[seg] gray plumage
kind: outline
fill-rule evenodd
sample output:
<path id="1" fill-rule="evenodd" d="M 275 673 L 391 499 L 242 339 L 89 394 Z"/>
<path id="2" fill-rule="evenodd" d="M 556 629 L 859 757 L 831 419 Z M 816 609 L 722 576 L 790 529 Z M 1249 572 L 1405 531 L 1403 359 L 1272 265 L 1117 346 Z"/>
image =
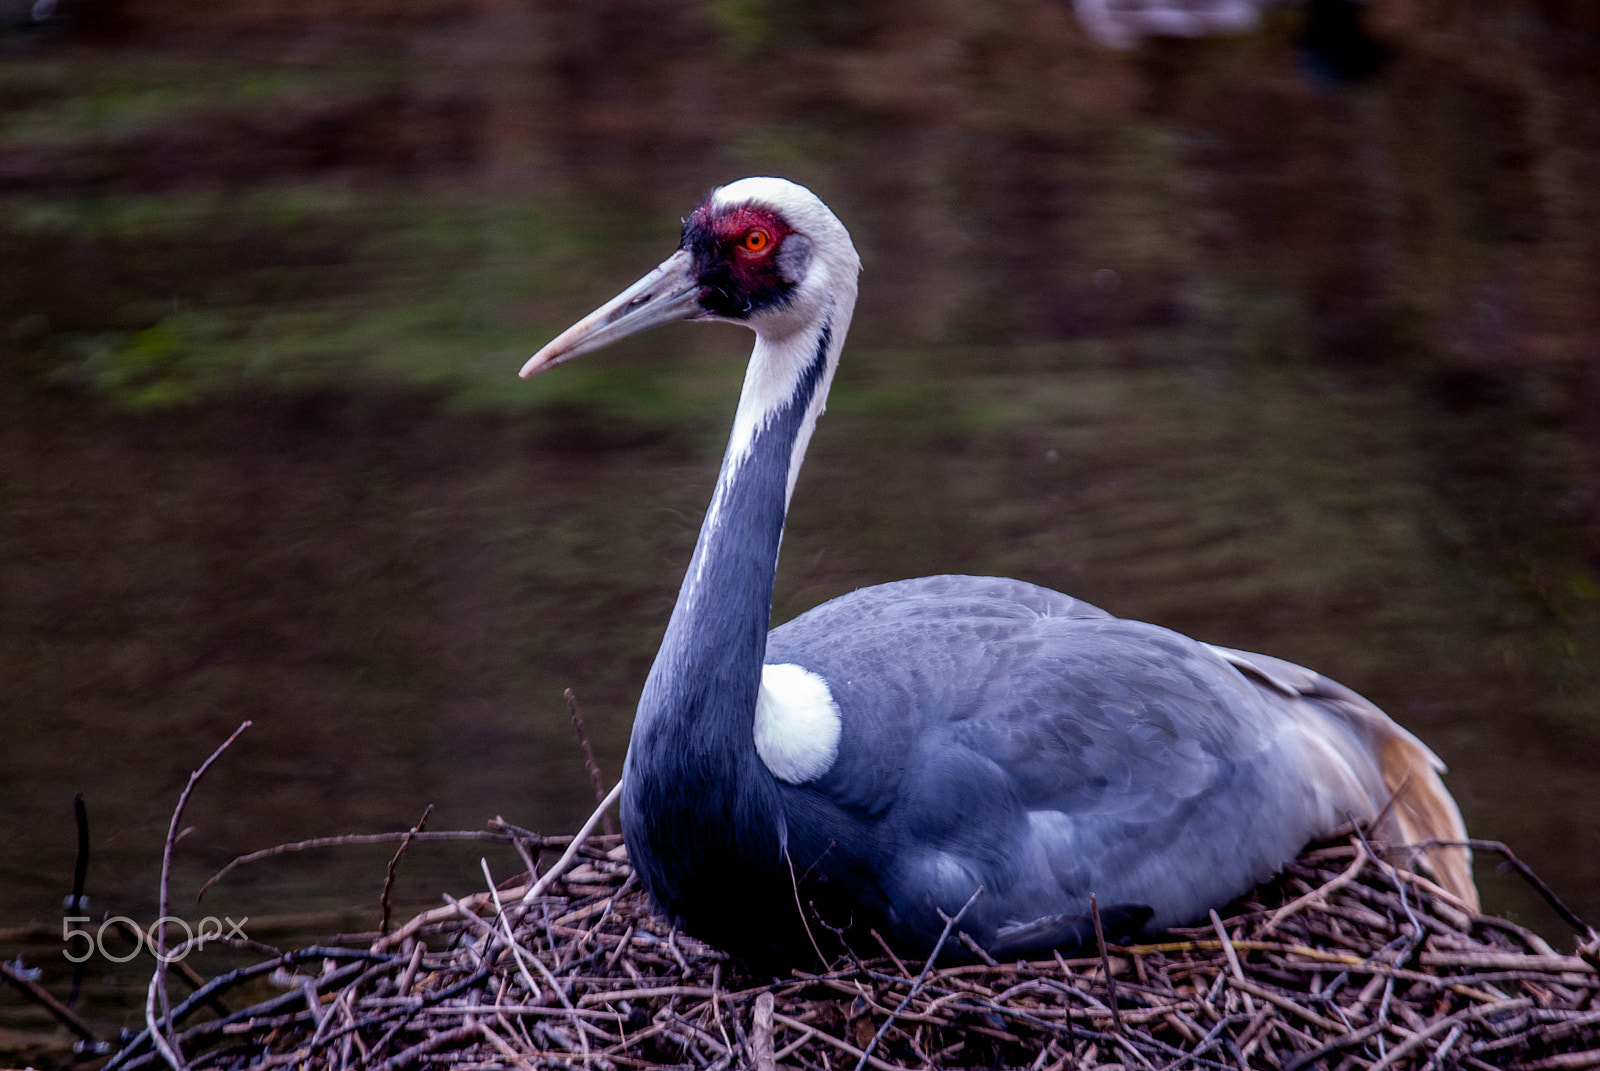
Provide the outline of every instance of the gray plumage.
<path id="1" fill-rule="evenodd" d="M 1331 795 L 1290 709 L 1317 702 L 1250 679 L 1212 648 L 1161 627 L 1117 618 L 1063 594 L 1011 579 L 940 575 L 864 589 L 820 606 L 769 634 L 766 661 L 801 664 L 828 679 L 844 717 L 838 760 L 824 777 L 791 793 L 823 796 L 838 810 L 825 836 L 854 847 L 861 835 L 842 826 L 864 824 L 868 850 L 881 862 L 886 903 L 958 910 L 980 883 L 986 890 L 963 923 L 981 945 L 1003 948 L 1005 931 L 1048 915 L 1086 913 L 1091 890 L 1102 904 L 1149 905 L 1155 927 L 1186 922 L 1271 876 L 1308 840 L 1340 823 L 1346 813 L 1372 817 L 1389 795 L 1376 766 Z M 938 915 L 927 909 L 895 911 L 890 923 L 905 940 L 928 942 L 938 936 Z M 1359 736 L 1335 711 L 1324 712 L 1328 732 Z M 1317 676 L 1295 666 L 1308 688 Z"/>

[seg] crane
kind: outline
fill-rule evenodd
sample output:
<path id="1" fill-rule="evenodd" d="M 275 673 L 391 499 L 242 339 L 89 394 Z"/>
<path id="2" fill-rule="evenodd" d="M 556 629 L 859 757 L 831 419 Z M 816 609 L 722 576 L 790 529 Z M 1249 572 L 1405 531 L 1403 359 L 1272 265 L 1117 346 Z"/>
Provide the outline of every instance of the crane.
<path id="1" fill-rule="evenodd" d="M 641 694 L 622 778 L 623 833 L 632 863 L 657 906 L 687 932 L 752 963 L 795 963 L 875 932 L 899 948 L 927 952 L 961 910 L 960 931 L 997 958 L 1079 945 L 1090 938 L 1090 894 L 1113 936 L 1190 922 L 1272 876 L 1308 842 L 1352 819 L 1378 823 L 1374 834 L 1388 845 L 1466 838 L 1433 752 L 1363 697 L 1319 674 L 1279 659 L 1212 646 L 1016 579 L 945 574 L 867 587 L 831 600 L 769 631 L 775 571 L 788 503 L 840 357 L 856 299 L 860 260 L 844 225 L 811 190 L 783 179 L 755 176 L 713 190 L 684 222 L 680 247 L 656 268 L 546 345 L 521 370 L 526 377 L 649 328 L 680 320 L 738 322 L 756 335 L 718 479 L 664 637 Z M 1466 849 L 1434 846 L 1423 858 L 1440 883 L 1469 906 L 1477 902 Z"/>

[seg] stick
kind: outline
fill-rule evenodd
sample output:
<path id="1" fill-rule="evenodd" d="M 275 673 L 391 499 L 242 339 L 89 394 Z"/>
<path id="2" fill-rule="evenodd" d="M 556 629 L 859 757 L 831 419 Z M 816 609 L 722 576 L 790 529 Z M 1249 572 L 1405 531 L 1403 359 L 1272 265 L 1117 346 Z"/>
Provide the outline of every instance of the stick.
<path id="1" fill-rule="evenodd" d="M 0 960 L 0 976 L 23 992 L 85 1041 L 93 1043 L 98 1040 L 91 1028 L 70 1008 L 62 1004 L 45 989 L 16 971 L 10 963 Z"/>
<path id="2" fill-rule="evenodd" d="M 975 958 L 991 968 L 997 968 L 1001 965 L 969 935 L 962 931 L 956 935 L 966 950 Z"/>
<path id="3" fill-rule="evenodd" d="M 1489 1015 L 1531 1006 L 1534 1002 L 1528 998 L 1517 998 L 1486 1005 L 1473 1006 L 1436 1021 L 1392 1049 L 1371 1067 L 1370 1071 L 1382 1071 L 1422 1045 L 1431 1038 L 1465 1021 L 1472 1019 L 1485 1020 Z"/>
<path id="4" fill-rule="evenodd" d="M 164 940 L 169 901 L 169 887 L 172 859 L 182 816 L 194 788 L 209 769 L 238 737 L 254 723 L 247 719 L 191 774 L 174 810 L 164 845 L 158 897 L 158 917 L 151 937 L 156 963 L 146 997 L 145 1018 L 153 1041 L 175 1071 L 186 1071 L 182 1055 L 163 1033 L 155 1012 L 158 1001 L 163 1015 L 170 1024 L 171 1010 L 165 983 L 167 963 Z"/>
<path id="5" fill-rule="evenodd" d="M 75 861 L 72 893 L 68 907 L 69 913 L 76 914 L 83 912 L 87 905 L 84 893 L 90 846 L 88 823 L 85 800 L 82 792 L 76 792 L 74 798 L 74 814 L 77 833 L 77 853 Z M 74 964 L 71 988 L 67 1003 L 68 1007 L 74 1007 L 79 997 L 88 959 L 87 956 Z"/>
<path id="6" fill-rule="evenodd" d="M 184 961 L 180 959 L 170 964 L 171 968 L 176 970 L 195 991 L 203 990 L 209 983 Z M 144 939 L 144 935 L 131 920 L 117 918 L 108 921 L 108 925 L 114 923 L 116 929 L 131 937 L 137 942 Z M 212 996 L 207 998 L 207 1002 L 220 1017 L 226 1017 L 232 1013 L 218 997 Z M 185 950 L 193 945 L 185 944 Z"/>
<path id="7" fill-rule="evenodd" d="M 1116 994 L 1115 983 L 1111 968 L 1096 896 L 1092 891 L 1090 897 L 1091 915 L 1107 986 L 1108 1002 L 1116 1032 L 1120 1034 L 1123 1030 Z"/>
<path id="8" fill-rule="evenodd" d="M 892 961 L 902 975 L 909 976 L 909 972 L 905 965 L 891 947 L 875 929 L 869 929 L 870 933 L 888 958 Z"/>
<path id="9" fill-rule="evenodd" d="M 1362 829 L 1357 825 L 1355 833 L 1369 855 L 1373 856 L 1375 865 L 1379 872 L 1389 879 L 1399 896 L 1400 904 L 1412 929 L 1411 935 L 1404 940 L 1405 948 L 1400 958 L 1394 965 L 1400 967 L 1406 967 L 1427 935 L 1427 931 L 1411 908 L 1404 885 L 1398 876 L 1398 868 L 1384 862 L 1375 855 Z M 1386 990 L 1385 1006 L 1388 1002 L 1389 990 Z"/>
<path id="10" fill-rule="evenodd" d="M 554 865 L 535 881 L 523 898 L 523 903 L 539 898 L 569 866 L 584 841 L 591 835 L 603 816 L 620 798 L 623 783 L 619 781 L 605 797 L 577 833 L 563 854 Z"/>
<path id="11" fill-rule="evenodd" d="M 534 1071 L 533 1065 L 513 1049 L 507 1042 L 502 1039 L 486 1024 L 480 1023 L 478 1027 L 488 1041 L 503 1055 L 520 1069 L 524 1071 Z"/>
<path id="12" fill-rule="evenodd" d="M 1256 984 L 1241 976 L 1234 979 L 1232 985 L 1243 992 L 1251 994 L 1284 1010 L 1292 1012 L 1304 1020 L 1326 1031 L 1337 1032 L 1344 1030 L 1343 1024 L 1335 1022 L 1317 1014 L 1288 998 L 1275 993 L 1265 987 Z"/>
<path id="13" fill-rule="evenodd" d="M 860 1055 L 855 1071 L 862 1071 L 872 1060 L 872 1053 L 895 1019 L 910 1004 L 925 982 L 951 932 L 978 898 L 984 893 L 984 886 L 979 885 L 960 910 L 952 917 L 945 917 L 945 925 L 926 962 L 903 1000 L 886 1018 Z"/>
<path id="14" fill-rule="evenodd" d="M 1261 928 L 1259 935 L 1263 937 L 1274 929 L 1278 924 L 1310 904 L 1326 902 L 1328 896 L 1347 885 L 1357 877 L 1368 859 L 1364 842 L 1356 841 L 1357 856 L 1351 866 L 1337 877 L 1300 897 L 1277 911 Z"/>
<path id="15" fill-rule="evenodd" d="M 77 832 L 77 854 L 74 867 L 73 889 L 69 909 L 75 911 L 83 909 L 86 905 L 83 897 L 89 854 L 89 833 L 85 801 L 82 792 L 77 792 L 74 797 L 74 813 Z"/>
<path id="16" fill-rule="evenodd" d="M 506 831 L 512 832 L 512 845 L 522 860 L 528 872 L 528 880 L 530 884 L 537 879 L 538 875 L 537 857 L 529 851 L 528 844 L 537 842 L 527 841 L 512 828 Z M 499 815 L 490 823 L 491 827 L 499 826 L 504 827 L 510 825 Z"/>
<path id="17" fill-rule="evenodd" d="M 1371 1024 L 1358 1030 L 1343 1033 L 1317 1048 L 1294 1058 L 1284 1067 L 1284 1071 L 1302 1071 L 1338 1051 L 1365 1041 L 1384 1029 L 1385 1024 L 1380 1022 Z"/>
<path id="18" fill-rule="evenodd" d="M 803 1034 L 823 1042 L 850 1055 L 861 1057 L 863 1063 L 883 1071 L 905 1071 L 903 1069 L 873 1056 L 822 1030 L 779 1013 L 774 1013 L 774 1020 Z"/>
<path id="19" fill-rule="evenodd" d="M 586 768 L 592 783 L 597 804 L 604 801 L 605 795 L 601 773 L 588 738 L 575 691 L 568 687 L 564 693 L 573 727 L 578 739 L 584 758 Z M 616 832 L 612 818 L 608 813 L 603 820 L 602 828 L 608 836 Z"/>
<path id="20" fill-rule="evenodd" d="M 540 972 L 565 1009 L 570 1010 L 574 1007 L 565 990 L 547 966 L 536 955 L 528 954 L 528 958 Z M 454 910 L 471 925 L 485 932 L 487 936 L 496 936 L 495 932 L 489 924 L 471 911 L 460 901 L 445 893 L 445 898 Z M 516 939 L 511 938 L 512 947 L 517 948 Z M 485 960 L 483 970 L 487 972 L 490 968 Z M 533 990 L 533 997 L 537 999 L 537 990 Z M 519 956 L 518 963 L 523 962 Z"/>
<path id="21" fill-rule="evenodd" d="M 537 1001 L 541 992 L 540 986 L 535 982 L 524 958 L 523 952 L 512 930 L 510 920 L 506 915 L 486 860 L 480 857 L 480 865 L 492 896 L 508 945 L 529 992 L 531 1000 Z"/>
<path id="22" fill-rule="evenodd" d="M 773 995 L 769 992 L 764 992 L 757 997 L 754 1009 L 751 1038 L 752 1060 L 754 1071 L 777 1071 L 777 1067 L 773 1042 L 773 1022 L 775 1003 Z"/>
<path id="23" fill-rule="evenodd" d="M 785 846 L 784 857 L 789 873 L 793 898 L 797 913 L 810 944 L 817 958 L 817 964 L 826 970 L 830 964 L 827 957 L 823 955 L 813 933 L 802 902 L 792 858 Z"/>
<path id="24" fill-rule="evenodd" d="M 398 983 L 396 993 L 403 998 L 408 997 L 426 949 L 424 942 L 418 941 L 414 944 L 412 953 Z"/>
<path id="25" fill-rule="evenodd" d="M 186 1071 L 184 1062 L 173 1040 L 169 1040 L 163 1033 L 157 1015 L 158 993 L 162 979 L 161 970 L 161 961 L 158 957 L 158 967 L 152 974 L 147 990 L 145 1006 L 145 1019 L 148 1032 L 153 1044 L 162 1057 L 174 1071 Z"/>
<path id="26" fill-rule="evenodd" d="M 1371 820 L 1364 823 L 1368 830 L 1377 831 L 1382 823 L 1388 818 L 1402 795 L 1410 785 L 1413 777 L 1414 768 L 1408 766 L 1403 776 L 1390 793 L 1386 803 Z M 1359 828 L 1352 815 L 1350 824 L 1354 827 Z"/>
<path id="27" fill-rule="evenodd" d="M 418 821 L 403 837 L 399 847 L 389 862 L 383 887 L 380 896 L 381 918 L 379 935 L 387 935 L 390 918 L 389 894 L 394 880 L 398 862 L 415 836 L 423 831 L 425 824 L 434 808 L 434 803 L 429 803 Z"/>
<path id="28" fill-rule="evenodd" d="M 1420 849 L 1433 846 L 1454 847 L 1465 847 L 1475 851 L 1492 851 L 1500 854 L 1509 865 L 1534 888 L 1561 917 L 1581 934 L 1594 934 L 1595 930 L 1574 912 L 1506 845 L 1502 842 L 1472 839 L 1462 840 L 1446 840 L 1431 838 L 1415 846 Z"/>
<path id="29" fill-rule="evenodd" d="M 1209 912 L 1210 921 L 1217 934 L 1231 973 L 1236 980 L 1241 980 L 1245 977 L 1231 938 L 1216 911 L 1212 908 Z"/>
<path id="30" fill-rule="evenodd" d="M 323 847 L 372 844 L 411 840 L 477 840 L 509 844 L 513 839 L 512 834 L 483 830 L 418 832 L 407 831 L 371 834 L 355 834 L 317 838 L 279 845 L 240 856 L 231 861 L 204 883 L 197 897 L 197 901 L 218 881 L 238 866 L 281 854 Z"/>

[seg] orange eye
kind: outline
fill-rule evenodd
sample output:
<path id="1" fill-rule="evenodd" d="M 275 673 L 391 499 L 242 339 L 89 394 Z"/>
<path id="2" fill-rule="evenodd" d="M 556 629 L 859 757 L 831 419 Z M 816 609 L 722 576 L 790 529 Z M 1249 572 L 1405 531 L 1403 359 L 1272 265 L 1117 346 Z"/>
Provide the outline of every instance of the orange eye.
<path id="1" fill-rule="evenodd" d="M 762 253 L 768 248 L 772 241 L 772 236 L 768 231 L 762 228 L 756 228 L 747 232 L 741 240 L 741 247 L 743 251 L 754 254 Z"/>

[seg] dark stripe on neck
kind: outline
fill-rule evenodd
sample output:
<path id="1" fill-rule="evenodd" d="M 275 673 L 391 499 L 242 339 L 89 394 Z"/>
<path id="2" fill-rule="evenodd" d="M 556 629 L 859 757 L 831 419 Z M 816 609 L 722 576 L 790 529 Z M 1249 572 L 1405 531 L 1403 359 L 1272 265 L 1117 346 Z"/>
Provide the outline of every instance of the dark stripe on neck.
<path id="1" fill-rule="evenodd" d="M 831 346 L 831 321 L 819 330 L 814 352 L 798 376 L 791 395 L 754 430 L 747 449 L 736 458 L 732 442 L 719 475 L 716 512 L 703 523 L 696 550 L 639 705 L 625 770 L 623 822 L 631 856 L 646 887 L 675 916 L 699 906 L 728 904 L 729 889 L 780 880 L 785 831 L 778 784 L 754 750 L 753 725 L 770 620 L 773 581 L 784 522 L 793 448 L 823 381 Z M 728 923 L 720 906 L 682 921 L 707 934 Z"/>
<path id="2" fill-rule="evenodd" d="M 703 736 L 707 717 L 739 726 L 727 743 L 754 751 L 749 731 L 765 650 L 778 552 L 783 530 L 793 449 L 827 368 L 831 339 L 831 320 L 819 330 L 816 345 L 789 398 L 755 429 L 747 450 L 735 459 L 731 442 L 720 473 L 715 506 L 703 524 L 696 549 L 640 704 L 640 722 L 695 723 Z"/>
<path id="3" fill-rule="evenodd" d="M 827 365 L 827 357 L 831 344 L 831 316 L 823 323 L 812 358 L 801 374 L 795 392 L 795 404 L 799 422 L 803 422 L 805 414 L 810 406 Z M 799 428 L 798 422 L 790 439 L 791 447 Z"/>

